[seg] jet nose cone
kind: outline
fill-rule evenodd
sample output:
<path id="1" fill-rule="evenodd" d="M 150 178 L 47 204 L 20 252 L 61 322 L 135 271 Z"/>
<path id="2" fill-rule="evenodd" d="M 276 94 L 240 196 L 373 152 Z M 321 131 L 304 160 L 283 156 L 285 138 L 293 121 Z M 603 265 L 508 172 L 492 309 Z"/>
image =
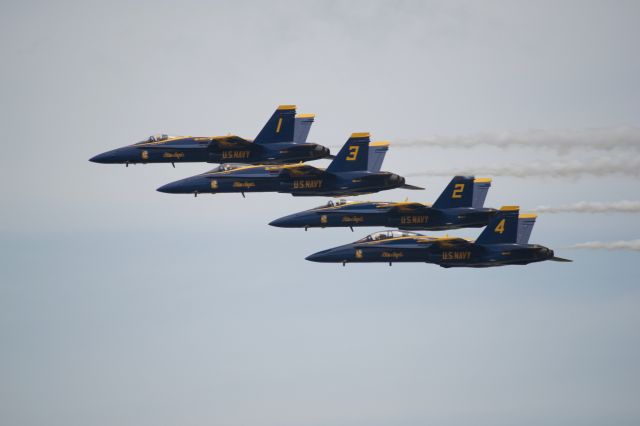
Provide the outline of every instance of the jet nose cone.
<path id="1" fill-rule="evenodd" d="M 304 219 L 304 215 L 296 214 L 285 216 L 274 220 L 269 223 L 269 225 L 277 227 L 286 228 L 292 228 L 308 226 L 310 225 L 309 221 Z"/>
<path id="2" fill-rule="evenodd" d="M 305 260 L 316 262 L 321 262 L 323 261 L 325 257 L 323 256 L 322 252 L 318 252 L 310 255 L 305 258 Z"/>
<path id="3" fill-rule="evenodd" d="M 274 220 L 270 222 L 269 223 L 270 226 L 279 227 L 284 227 L 286 223 L 287 223 L 286 218 L 282 217 L 284 218 L 279 218 Z"/>
<path id="4" fill-rule="evenodd" d="M 336 249 L 327 249 L 310 255 L 305 258 L 306 260 L 316 262 L 334 262 L 343 261 L 336 256 Z"/>
<path id="5" fill-rule="evenodd" d="M 158 192 L 174 194 L 184 192 L 182 191 L 181 190 L 181 186 L 180 182 L 173 182 L 164 185 L 158 188 L 157 189 Z"/>
<path id="6" fill-rule="evenodd" d="M 108 163 L 109 157 L 109 153 L 104 153 L 93 156 L 88 160 L 91 162 L 103 164 Z"/>

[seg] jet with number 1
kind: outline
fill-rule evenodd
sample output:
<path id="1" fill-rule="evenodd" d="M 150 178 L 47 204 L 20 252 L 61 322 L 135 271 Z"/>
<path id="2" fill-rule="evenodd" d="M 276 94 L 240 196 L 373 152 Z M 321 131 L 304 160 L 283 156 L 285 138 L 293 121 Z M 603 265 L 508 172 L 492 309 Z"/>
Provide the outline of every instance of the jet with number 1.
<path id="1" fill-rule="evenodd" d="M 220 163 L 234 162 L 249 164 L 277 164 L 307 161 L 331 157 L 329 149 L 321 145 L 305 142 L 314 118 L 314 114 L 304 114 L 296 116 L 296 105 L 281 105 L 274 113 L 253 142 L 235 135 L 206 137 L 155 135 L 143 141 L 94 156 L 89 160 L 97 163 L 110 164 L 165 163 L 197 162 Z"/>
<path id="2" fill-rule="evenodd" d="M 159 192 L 176 194 L 231 193 L 268 192 L 290 193 L 295 196 L 340 196 L 372 193 L 396 188 L 419 189 L 423 188 L 407 185 L 403 177 L 393 173 L 380 171 L 383 159 L 388 148 L 389 142 L 370 142 L 369 133 L 354 133 L 326 169 L 317 168 L 306 164 L 264 165 L 248 165 L 224 164 L 206 173 L 173 182 L 158 188 Z M 373 156 L 369 162 L 370 150 Z"/>
<path id="3" fill-rule="evenodd" d="M 454 237 L 430 237 L 410 231 L 383 231 L 375 233 L 353 243 L 318 252 L 307 257 L 309 261 L 335 263 L 363 263 L 382 262 L 391 264 L 395 262 L 423 262 L 437 264 L 443 267 L 487 267 L 509 265 L 521 265 L 548 260 L 570 262 L 566 259 L 555 257 L 554 251 L 544 246 L 528 243 L 531 232 L 537 215 L 520 215 L 518 206 L 506 206 L 501 208 L 477 239 L 473 241 Z"/>

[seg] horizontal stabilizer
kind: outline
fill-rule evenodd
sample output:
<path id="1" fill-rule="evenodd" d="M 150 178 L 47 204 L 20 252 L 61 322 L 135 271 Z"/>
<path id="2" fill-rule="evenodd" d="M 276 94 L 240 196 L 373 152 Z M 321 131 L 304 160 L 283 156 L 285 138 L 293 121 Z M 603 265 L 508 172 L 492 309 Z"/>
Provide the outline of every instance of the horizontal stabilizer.
<path id="1" fill-rule="evenodd" d="M 412 190 L 424 190 L 425 188 L 408 184 L 404 184 L 400 187 L 402 188 Z"/>
<path id="2" fill-rule="evenodd" d="M 573 262 L 573 260 L 557 257 L 556 258 L 555 256 L 548 260 L 550 260 L 560 262 Z"/>

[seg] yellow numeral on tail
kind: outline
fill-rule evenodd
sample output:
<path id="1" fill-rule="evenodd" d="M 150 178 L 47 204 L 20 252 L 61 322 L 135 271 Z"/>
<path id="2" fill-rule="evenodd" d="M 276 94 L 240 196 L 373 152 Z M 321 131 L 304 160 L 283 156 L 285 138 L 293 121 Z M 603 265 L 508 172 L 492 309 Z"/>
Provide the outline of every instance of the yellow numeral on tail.
<path id="1" fill-rule="evenodd" d="M 353 145 L 355 146 L 349 146 L 349 154 L 346 158 L 347 161 L 355 161 L 357 157 L 359 150 L 359 146 L 357 145 Z"/>
<path id="2" fill-rule="evenodd" d="M 495 229 L 495 232 L 498 233 L 503 234 L 505 229 L 505 219 L 502 219 L 498 224 Z"/>
<path id="3" fill-rule="evenodd" d="M 464 190 L 465 184 L 461 183 L 455 185 L 452 195 L 452 198 L 457 199 L 463 198 L 462 197 L 462 193 Z"/>

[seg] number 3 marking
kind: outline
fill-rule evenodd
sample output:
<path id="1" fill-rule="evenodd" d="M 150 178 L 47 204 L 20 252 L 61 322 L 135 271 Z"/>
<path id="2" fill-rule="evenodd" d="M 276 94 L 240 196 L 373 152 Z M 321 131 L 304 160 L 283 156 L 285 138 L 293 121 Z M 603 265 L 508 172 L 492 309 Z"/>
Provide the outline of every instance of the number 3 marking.
<path id="1" fill-rule="evenodd" d="M 349 146 L 349 154 L 346 158 L 347 161 L 355 161 L 357 157 L 359 150 L 359 146 L 357 145 L 353 145 L 355 146 Z"/>

